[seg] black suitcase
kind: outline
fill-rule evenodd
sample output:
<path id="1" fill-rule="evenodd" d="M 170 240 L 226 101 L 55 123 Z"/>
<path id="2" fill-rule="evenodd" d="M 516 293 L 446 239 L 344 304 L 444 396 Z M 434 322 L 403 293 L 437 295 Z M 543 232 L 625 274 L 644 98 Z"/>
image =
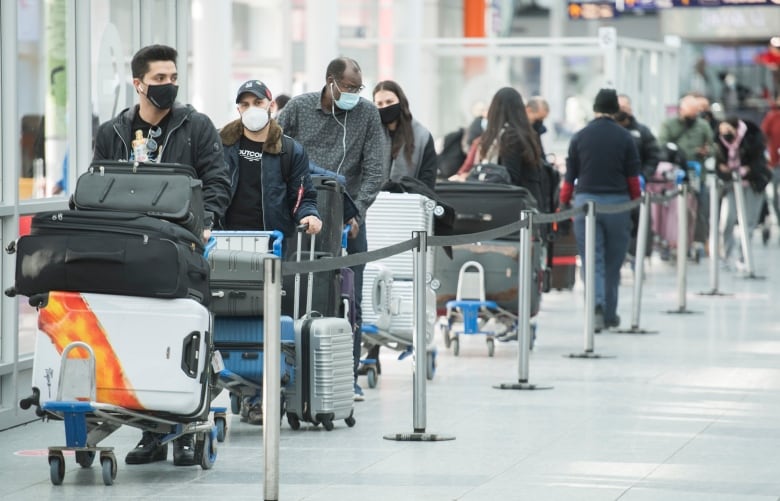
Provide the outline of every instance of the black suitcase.
<path id="1" fill-rule="evenodd" d="M 569 290 L 573 289 L 576 279 L 576 259 L 578 252 L 576 238 L 573 229 L 573 223 L 570 221 L 563 221 L 557 225 L 556 231 L 552 233 L 550 273 L 550 289 L 561 290 Z"/>
<path id="2" fill-rule="evenodd" d="M 523 209 L 537 209 L 537 204 L 532 194 L 525 188 L 512 185 L 474 182 L 441 182 L 436 184 L 435 190 L 438 196 L 455 210 L 455 220 L 452 228 L 449 232 L 441 234 L 454 235 L 467 234 L 496 228 L 517 221 Z M 500 238 L 517 240 L 517 233 Z"/>
<path id="3" fill-rule="evenodd" d="M 16 244 L 16 278 L 14 287 L 5 292 L 9 295 L 21 294 L 29 296 L 54 290 L 165 298 L 191 297 L 206 305 L 210 297 L 208 284 L 209 270 L 201 240 L 185 229 L 168 221 L 133 213 L 94 211 L 41 212 L 33 217 L 30 235 L 21 237 Z"/>
<path id="4" fill-rule="evenodd" d="M 318 211 L 322 220 L 322 229 L 315 240 L 315 251 L 327 253 L 333 256 L 341 255 L 342 239 L 342 231 L 344 227 L 344 188 L 336 179 L 326 176 L 318 176 L 314 175 L 310 177 L 317 192 L 317 203 Z M 310 237 L 305 234 L 302 244 L 303 248 L 308 249 L 310 245 Z M 293 254 L 295 250 L 288 246 L 288 254 Z"/>
<path id="5" fill-rule="evenodd" d="M 314 273 L 311 309 L 327 317 L 337 317 L 342 308 L 340 270 L 329 270 L 327 271 Z M 282 278 L 282 286 L 284 291 L 281 307 L 282 315 L 287 315 L 295 318 L 295 276 L 287 275 Z M 300 280 L 299 304 L 306 304 L 308 285 L 308 280 Z M 314 259 L 326 259 L 332 257 L 330 253 L 315 252 Z M 305 252 L 305 260 L 309 259 L 308 252 Z M 292 261 L 296 259 L 295 252 L 293 252 Z"/>
<path id="6" fill-rule="evenodd" d="M 201 180 L 197 179 L 194 168 L 178 164 L 148 164 L 110 161 L 94 163 L 87 172 L 81 175 L 77 182 L 75 191 L 71 199 L 71 208 L 82 210 L 106 210 L 143 213 L 149 216 L 165 219 L 178 223 L 188 229 L 197 236 L 201 235 L 203 230 L 204 208 Z"/>

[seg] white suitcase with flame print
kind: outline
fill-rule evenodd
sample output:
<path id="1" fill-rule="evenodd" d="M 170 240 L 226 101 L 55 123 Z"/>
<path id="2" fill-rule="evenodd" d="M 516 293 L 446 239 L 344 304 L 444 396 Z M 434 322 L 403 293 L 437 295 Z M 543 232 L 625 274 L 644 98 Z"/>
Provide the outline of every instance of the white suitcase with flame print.
<path id="1" fill-rule="evenodd" d="M 45 305 L 39 309 L 36 345 L 33 369 L 33 385 L 40 391 L 40 403 L 58 399 L 61 371 L 61 353 L 71 342 L 82 341 L 91 347 L 95 359 L 96 401 L 135 410 L 169 414 L 182 417 L 200 418 L 209 409 L 208 380 L 210 356 L 210 316 L 206 307 L 191 299 L 163 299 L 89 293 L 51 292 Z M 77 371 L 64 371 L 62 400 L 90 400 L 90 385 L 85 375 L 87 351 L 76 347 L 69 352 L 68 368 L 83 366 Z"/>

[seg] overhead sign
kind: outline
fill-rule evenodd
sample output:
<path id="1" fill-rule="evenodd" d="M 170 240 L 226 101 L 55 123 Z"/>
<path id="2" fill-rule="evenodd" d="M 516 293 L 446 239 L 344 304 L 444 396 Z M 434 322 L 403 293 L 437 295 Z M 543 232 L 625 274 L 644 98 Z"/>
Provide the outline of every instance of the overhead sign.
<path id="1" fill-rule="evenodd" d="M 570 19 L 575 20 L 583 20 L 610 19 L 616 17 L 617 13 L 614 1 L 578 1 L 576 2 L 570 2 L 568 6 L 568 14 Z"/>

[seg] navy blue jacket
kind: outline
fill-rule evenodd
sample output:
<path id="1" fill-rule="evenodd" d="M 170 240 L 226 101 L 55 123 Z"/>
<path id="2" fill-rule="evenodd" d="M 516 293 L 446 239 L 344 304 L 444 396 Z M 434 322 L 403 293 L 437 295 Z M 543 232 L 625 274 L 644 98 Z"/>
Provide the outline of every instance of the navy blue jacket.
<path id="1" fill-rule="evenodd" d="M 603 194 L 629 194 L 628 179 L 639 175 L 640 162 L 635 141 L 628 131 L 609 117 L 600 117 L 593 120 L 573 136 L 569 146 L 565 182 L 572 184 L 577 180 L 576 191 L 580 193 Z"/>
<path id="2" fill-rule="evenodd" d="M 261 175 L 263 226 L 258 225 L 258 230 L 279 230 L 288 238 L 295 238 L 295 227 L 302 218 L 313 215 L 321 219 L 317 210 L 317 193 L 313 186 L 309 172 L 309 160 L 301 144 L 293 140 L 294 148 L 292 152 L 284 151 L 282 137 L 284 133 L 275 120 L 270 120 L 268 138 L 264 141 Z M 231 202 L 236 193 L 239 180 L 239 158 L 238 154 L 240 139 L 243 133 L 243 127 L 240 118 L 228 124 L 220 130 L 220 135 L 222 139 L 224 155 L 231 181 Z M 290 173 L 288 178 L 282 173 L 282 155 L 292 155 Z M 298 204 L 299 189 L 302 185 L 304 191 Z M 298 209 L 293 213 L 297 203 Z M 220 228 L 225 221 L 221 221 Z"/>

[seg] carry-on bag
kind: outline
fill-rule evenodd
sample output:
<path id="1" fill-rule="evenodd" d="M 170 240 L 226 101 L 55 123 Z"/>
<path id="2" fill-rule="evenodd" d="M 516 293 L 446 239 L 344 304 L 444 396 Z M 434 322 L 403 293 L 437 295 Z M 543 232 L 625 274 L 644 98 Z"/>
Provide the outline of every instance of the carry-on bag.
<path id="1" fill-rule="evenodd" d="M 210 269 L 209 282 L 211 293 L 210 310 L 216 317 L 225 316 L 258 316 L 263 314 L 264 288 L 265 283 L 263 262 L 270 252 L 280 257 L 283 235 L 279 232 L 230 231 L 224 232 L 211 232 L 216 240 L 216 247 L 209 252 L 207 257 Z"/>
<path id="2" fill-rule="evenodd" d="M 446 203 L 453 207 L 456 213 L 454 225 L 450 233 L 441 233 L 456 235 L 472 233 L 496 228 L 517 221 L 520 217 L 520 212 L 525 209 L 530 210 L 537 209 L 537 203 L 530 191 L 523 187 L 504 184 L 456 182 L 440 182 L 435 185 L 436 192 L 442 199 Z M 500 238 L 517 240 L 517 233 Z"/>
<path id="3" fill-rule="evenodd" d="M 349 321 L 342 317 L 318 317 L 311 310 L 311 302 L 307 299 L 306 314 L 294 324 L 296 349 L 295 370 L 291 383 L 286 387 L 287 419 L 292 429 L 299 429 L 301 421 L 317 424 L 322 423 L 326 430 L 333 430 L 335 420 L 344 419 L 348 426 L 354 426 L 353 347 L 353 331 Z M 298 238 L 298 255 L 301 255 L 301 239 Z M 309 285 L 315 278 L 309 273 Z M 314 257 L 313 245 L 311 247 L 310 258 Z"/>
<path id="4" fill-rule="evenodd" d="M 197 178 L 195 171 L 192 167 L 179 164 L 137 163 L 110 161 L 102 161 L 92 164 L 88 170 L 78 178 L 75 191 L 71 199 L 71 208 L 82 210 L 103 210 L 137 212 L 150 216 L 169 220 L 185 227 L 198 237 L 203 232 L 204 206 L 201 180 Z"/>
<path id="5" fill-rule="evenodd" d="M 219 351 L 225 368 L 232 373 L 259 385 L 263 381 L 264 363 L 263 355 L 264 345 L 263 317 L 215 317 L 214 322 L 214 349 Z M 288 382 L 295 362 L 295 338 L 293 321 L 291 317 L 282 315 L 280 329 L 282 348 L 280 367 L 281 380 L 283 385 Z"/>
<path id="6" fill-rule="evenodd" d="M 210 314 L 205 307 L 190 299 L 161 299 L 86 293 L 53 291 L 35 298 L 39 305 L 37 334 L 33 366 L 33 386 L 39 390 L 41 403 L 56 399 L 61 385 L 63 393 L 80 398 L 89 398 L 89 394 L 74 394 L 76 387 L 89 388 L 89 382 L 81 378 L 70 378 L 66 372 L 61 380 L 62 352 L 73 342 L 82 342 L 89 346 L 92 355 L 82 348 L 69 349 L 68 365 L 80 361 L 87 364 L 91 358 L 95 365 L 96 401 L 132 410 L 145 411 L 196 420 L 201 419 L 209 412 L 209 378 L 211 354 Z"/>
<path id="7" fill-rule="evenodd" d="M 202 240 L 173 222 L 133 213 L 98 211 L 61 211 L 38 213 L 32 219 L 31 234 L 20 238 L 16 244 L 16 274 L 14 287 L 6 291 L 7 295 L 30 295 L 56 290 L 164 298 L 192 297 L 205 305 L 210 297 L 208 285 L 209 267 L 204 257 Z"/>
<path id="8" fill-rule="evenodd" d="M 557 228 L 552 234 L 553 237 L 551 245 L 552 251 L 550 271 L 550 289 L 561 290 L 570 290 L 574 287 L 576 279 L 576 268 L 577 244 L 572 221 L 563 221 L 557 224 Z"/>

